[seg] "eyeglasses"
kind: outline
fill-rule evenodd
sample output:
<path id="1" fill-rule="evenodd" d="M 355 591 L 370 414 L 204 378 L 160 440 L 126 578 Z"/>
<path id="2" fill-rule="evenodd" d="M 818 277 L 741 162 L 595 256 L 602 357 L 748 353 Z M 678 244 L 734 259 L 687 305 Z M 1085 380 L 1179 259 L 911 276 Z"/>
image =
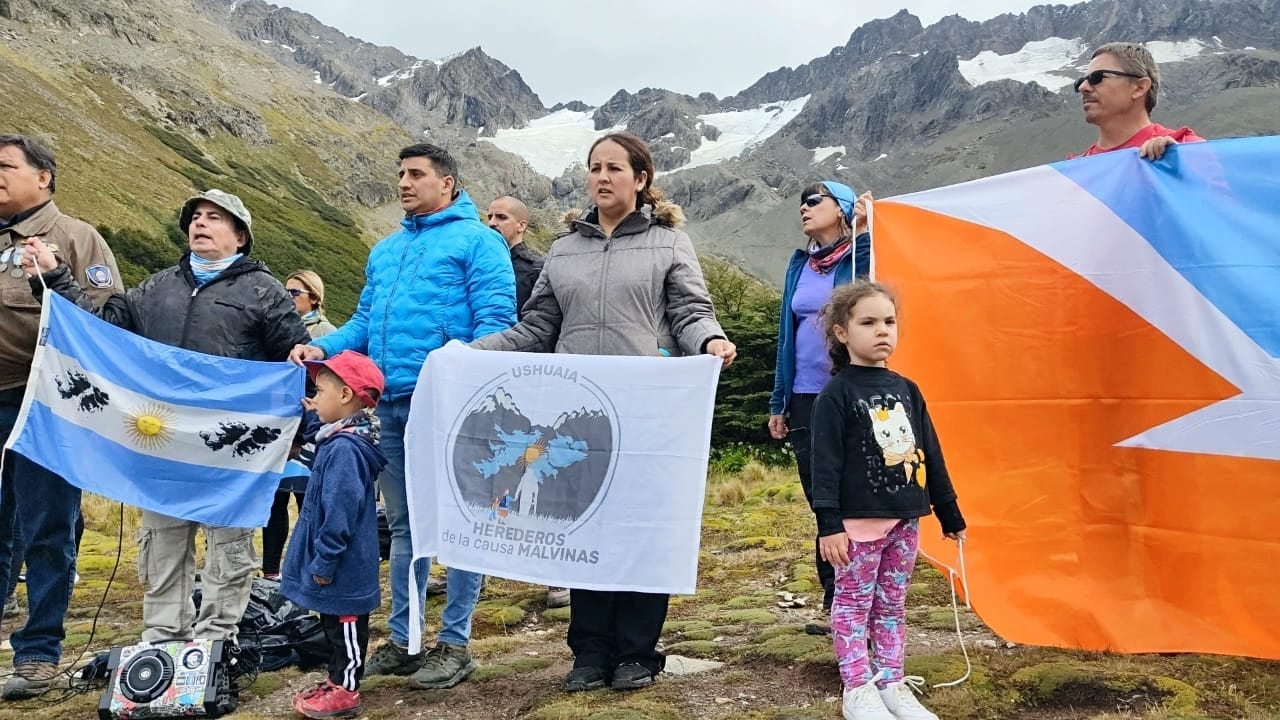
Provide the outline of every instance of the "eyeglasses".
<path id="1" fill-rule="evenodd" d="M 1147 76 L 1120 71 L 1105 69 L 1099 69 L 1079 78 L 1074 81 L 1074 90 L 1078 93 L 1082 85 L 1087 81 L 1091 86 L 1095 87 L 1101 84 L 1107 76 L 1111 76 L 1124 77 L 1136 79 L 1141 79 Z"/>
<path id="2" fill-rule="evenodd" d="M 802 205 L 810 207 L 815 207 L 822 203 L 823 201 L 832 196 L 820 194 L 812 194 L 802 200 Z"/>
<path id="3" fill-rule="evenodd" d="M 295 298 L 300 296 L 307 292 L 306 290 L 295 288 L 288 288 L 287 290 L 290 296 Z"/>

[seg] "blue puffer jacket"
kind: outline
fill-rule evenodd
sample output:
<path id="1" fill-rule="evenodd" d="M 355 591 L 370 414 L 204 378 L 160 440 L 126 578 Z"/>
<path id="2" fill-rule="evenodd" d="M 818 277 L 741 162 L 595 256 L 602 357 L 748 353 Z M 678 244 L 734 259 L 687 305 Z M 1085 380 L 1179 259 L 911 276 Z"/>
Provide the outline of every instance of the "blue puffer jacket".
<path id="1" fill-rule="evenodd" d="M 795 341 L 796 333 L 796 317 L 791 311 L 792 298 L 797 287 L 801 271 L 809 259 L 806 250 L 797 249 L 789 262 L 783 289 L 775 368 L 775 384 L 770 401 L 770 415 L 784 415 L 789 407 L 796 373 Z M 854 249 L 838 262 L 833 271 L 833 285 L 837 287 L 851 283 L 853 279 L 866 277 L 870 270 L 870 234 L 863 233 L 855 238 Z"/>
<path id="2" fill-rule="evenodd" d="M 330 356 L 347 349 L 362 352 L 375 361 L 385 376 L 384 401 L 410 397 L 428 353 L 455 339 L 465 342 L 507 329 L 515 323 L 515 278 L 509 250 L 501 235 L 480 222 L 475 204 L 463 190 L 450 206 L 435 213 L 404 218 L 401 230 L 380 241 L 371 251 L 366 268 L 366 281 L 354 316 L 338 330 L 312 342 Z"/>

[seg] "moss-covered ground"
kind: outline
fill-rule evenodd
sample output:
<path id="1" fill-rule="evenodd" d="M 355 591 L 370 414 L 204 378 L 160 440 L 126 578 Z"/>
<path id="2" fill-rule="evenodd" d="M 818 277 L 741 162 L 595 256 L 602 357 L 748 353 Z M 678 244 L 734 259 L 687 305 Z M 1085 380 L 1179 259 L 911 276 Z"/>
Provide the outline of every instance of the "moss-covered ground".
<path id="1" fill-rule="evenodd" d="M 698 594 L 673 598 L 662 642 L 667 653 L 723 662 L 719 669 L 685 677 L 665 676 L 650 689 L 624 695 L 606 690 L 570 696 L 558 690 L 571 658 L 563 640 L 569 612 L 545 608 L 543 588 L 490 578 L 476 614 L 473 648 L 481 667 L 469 680 L 451 691 L 416 692 L 400 678 L 368 678 L 364 686 L 365 718 L 528 718 L 536 720 L 838 719 L 840 685 L 829 638 L 805 634 L 805 625 L 814 619 L 814 570 L 810 552 L 811 520 L 791 472 L 752 465 L 733 475 L 713 475 L 708 484 Z M 961 623 L 974 670 L 959 686 L 928 689 L 923 701 L 945 720 L 1187 719 L 1254 720 L 1280 717 L 1280 664 L 1236 658 L 1186 655 L 1127 656 L 1009 645 L 986 629 L 979 619 L 962 611 Z M 66 662 L 74 661 L 87 645 L 92 652 L 135 640 L 139 630 L 140 592 L 134 568 L 136 512 L 124 513 L 124 539 L 116 575 L 119 506 L 91 497 L 85 503 L 88 525 L 68 627 Z M 910 598 L 907 673 L 922 676 L 930 686 L 958 680 L 965 672 L 944 577 L 923 564 L 916 572 Z M 290 669 L 262 675 L 243 697 L 239 719 L 291 717 L 290 694 L 321 676 Z M 99 690 L 53 704 L 54 695 L 36 701 L 0 704 L 0 716 L 37 720 L 94 717 Z M 778 593 L 786 591 L 810 600 L 807 607 L 780 609 Z M 429 605 L 429 625 L 437 628 L 443 599 L 436 596 Z M 373 646 L 385 637 L 385 615 L 373 619 Z M 8 651 L 0 651 L 0 667 L 9 668 Z"/>

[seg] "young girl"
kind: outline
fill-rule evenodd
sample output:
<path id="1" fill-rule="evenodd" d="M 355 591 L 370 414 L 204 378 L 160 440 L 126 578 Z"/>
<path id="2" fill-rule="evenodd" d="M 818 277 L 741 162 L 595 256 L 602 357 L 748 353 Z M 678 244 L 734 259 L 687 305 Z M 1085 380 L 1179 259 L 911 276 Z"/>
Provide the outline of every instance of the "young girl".
<path id="1" fill-rule="evenodd" d="M 843 711 L 845 720 L 939 720 L 919 703 L 904 680 L 905 599 L 918 548 L 920 518 L 934 511 L 947 538 L 962 540 L 965 526 L 924 399 L 917 384 L 885 367 L 897 344 L 896 302 L 879 284 L 861 280 L 835 290 L 824 313 L 824 326 L 832 360 L 833 377 L 815 401 L 812 420 L 813 506 L 818 518 L 821 555 L 835 567 L 835 596 L 831 614 L 832 635 L 844 687 Z"/>

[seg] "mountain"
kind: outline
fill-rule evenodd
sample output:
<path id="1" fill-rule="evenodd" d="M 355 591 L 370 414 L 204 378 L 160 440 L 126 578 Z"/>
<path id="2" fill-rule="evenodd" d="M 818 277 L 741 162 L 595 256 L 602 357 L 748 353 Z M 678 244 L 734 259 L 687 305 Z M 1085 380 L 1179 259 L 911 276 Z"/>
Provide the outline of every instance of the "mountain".
<path id="1" fill-rule="evenodd" d="M 150 272 L 175 262 L 187 244 L 176 228 L 178 207 L 195 190 L 215 186 L 240 194 L 254 215 L 255 251 L 280 275 L 309 266 L 324 271 L 330 303 L 339 319 L 352 309 L 361 286 L 367 245 L 388 226 L 384 208 L 396 200 L 389 159 L 410 137 L 384 114 L 299 81 L 272 58 L 223 31 L 188 4 L 163 0 L 76 0 L 6 0 L 0 5 L 0 103 L 5 109 L 5 131 L 28 133 L 46 140 L 57 153 L 59 174 L 56 200 L 63 209 L 97 224 L 111 241 L 127 284 L 137 283 Z"/>
<path id="2" fill-rule="evenodd" d="M 690 233 L 703 250 L 777 283 L 790 251 L 801 244 L 794 198 L 806 183 L 834 178 L 884 197 L 1056 160 L 1087 146 L 1092 138 L 1069 85 L 1100 43 L 1121 39 L 1148 41 L 1164 73 L 1156 120 L 1216 137 L 1280 132 L 1280 0 L 1095 0 L 1070 6 L 1046 5 L 976 23 L 953 15 L 927 27 L 906 11 L 853 28 L 848 42 L 796 68 L 778 68 L 730 97 L 682 94 L 659 88 L 621 90 L 597 108 L 576 101 L 547 108 L 516 71 L 477 48 L 451 57 L 421 58 L 348 36 L 306 14 L 255 0 L 0 0 L 0 101 L 6 109 L 7 130 L 31 132 L 52 142 L 60 157 L 59 204 L 110 231 L 128 281 L 172 261 L 182 246 L 173 224 L 178 204 L 191 190 L 213 184 L 243 194 L 253 213 L 262 255 L 279 274 L 310 265 L 322 271 L 339 318 L 354 306 L 366 245 L 387 233 L 399 215 L 393 185 L 398 148 L 422 138 L 443 144 L 459 158 L 461 181 L 482 208 L 497 194 L 512 192 L 532 206 L 540 238 L 555 230 L 562 211 L 585 204 L 584 154 L 595 137 L 623 127 L 647 138 L 654 150 L 661 187 L 687 210 Z"/>

